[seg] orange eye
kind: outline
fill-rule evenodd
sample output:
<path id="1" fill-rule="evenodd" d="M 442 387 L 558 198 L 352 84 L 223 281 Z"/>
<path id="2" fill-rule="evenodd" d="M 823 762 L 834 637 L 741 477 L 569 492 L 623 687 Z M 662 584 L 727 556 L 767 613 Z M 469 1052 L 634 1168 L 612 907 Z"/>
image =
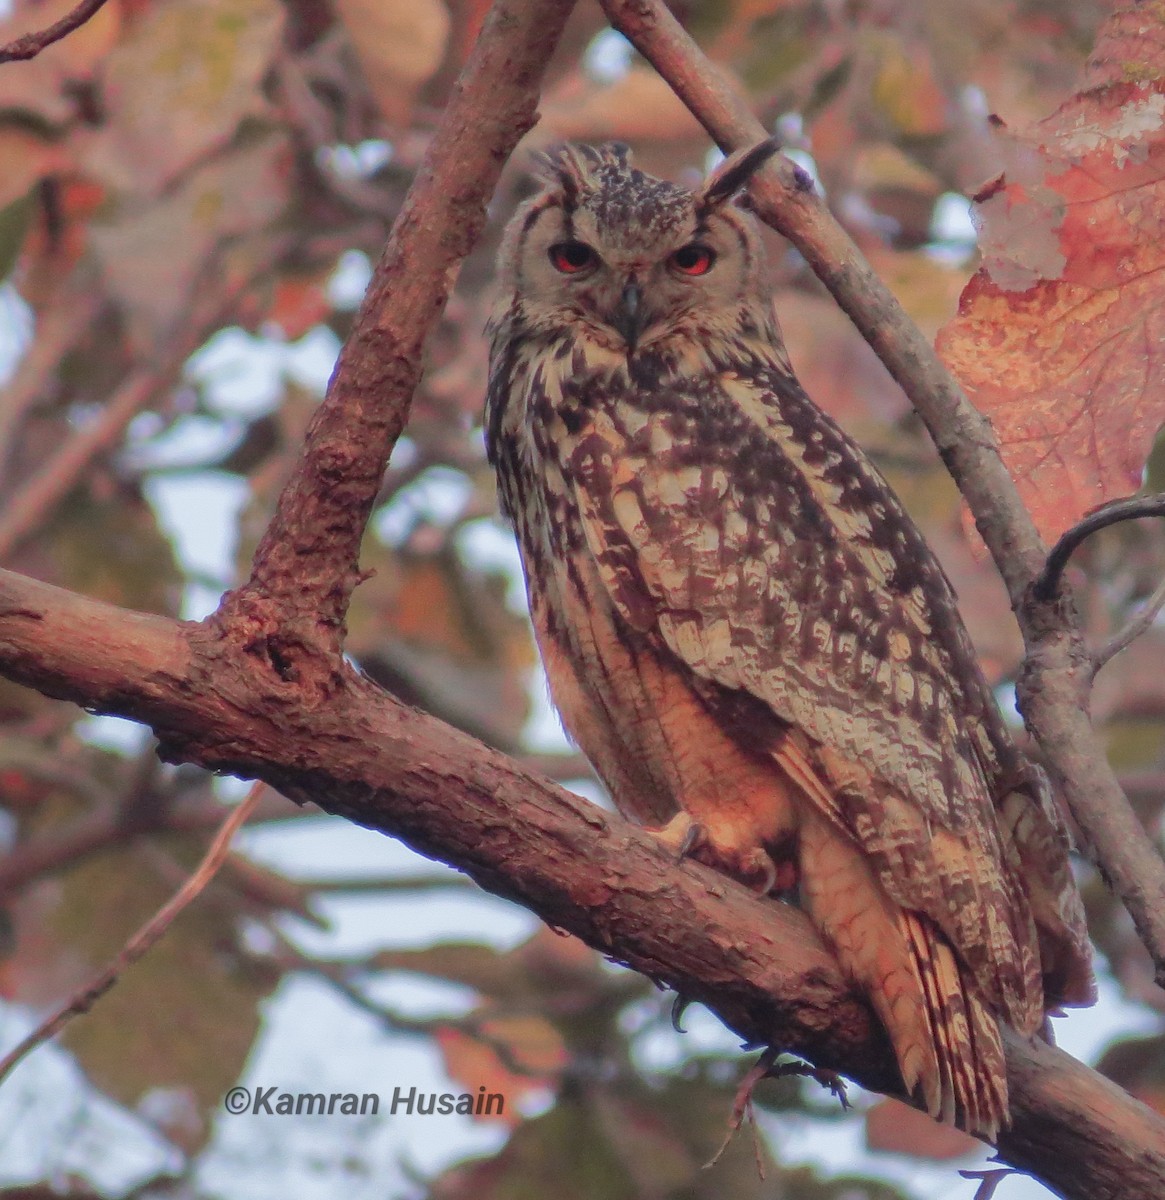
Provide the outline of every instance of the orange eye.
<path id="1" fill-rule="evenodd" d="M 552 245 L 549 249 L 549 257 L 552 264 L 558 271 L 567 274 L 578 273 L 594 265 L 597 261 L 597 255 L 587 244 L 577 241 L 569 241 Z"/>
<path id="2" fill-rule="evenodd" d="M 699 276 L 708 272 L 715 261 L 715 254 L 710 248 L 698 243 L 692 243 L 679 249 L 673 253 L 670 259 L 670 264 L 681 273 L 692 276 Z"/>

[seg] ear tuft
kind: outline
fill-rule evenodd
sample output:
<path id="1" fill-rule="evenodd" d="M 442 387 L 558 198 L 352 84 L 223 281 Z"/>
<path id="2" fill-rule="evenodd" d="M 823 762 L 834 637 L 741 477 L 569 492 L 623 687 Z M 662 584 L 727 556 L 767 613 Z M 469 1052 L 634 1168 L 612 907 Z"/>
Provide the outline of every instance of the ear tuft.
<path id="1" fill-rule="evenodd" d="M 755 172 L 781 149 L 780 137 L 773 136 L 750 148 L 737 151 L 727 157 L 709 177 L 697 195 L 697 205 L 700 213 L 708 213 L 729 200 L 748 184 Z"/>
<path id="2" fill-rule="evenodd" d="M 595 188 L 601 173 L 605 170 L 631 171 L 631 150 L 625 143 L 612 142 L 596 146 L 566 143 L 544 152 L 537 152 L 532 156 L 534 173 L 544 182 L 561 193 L 563 207 L 569 212 L 577 208 L 581 194 Z"/>

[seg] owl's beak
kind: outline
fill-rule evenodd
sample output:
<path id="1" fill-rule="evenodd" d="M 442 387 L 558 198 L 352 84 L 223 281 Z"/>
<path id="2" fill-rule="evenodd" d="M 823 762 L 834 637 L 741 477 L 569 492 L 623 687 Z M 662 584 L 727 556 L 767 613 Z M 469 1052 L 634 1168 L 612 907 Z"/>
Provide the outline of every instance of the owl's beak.
<path id="1" fill-rule="evenodd" d="M 633 351 L 645 324 L 645 315 L 642 302 L 642 292 L 637 282 L 631 279 L 623 288 L 613 323 L 618 332 L 623 336 L 627 344 L 629 351 Z"/>

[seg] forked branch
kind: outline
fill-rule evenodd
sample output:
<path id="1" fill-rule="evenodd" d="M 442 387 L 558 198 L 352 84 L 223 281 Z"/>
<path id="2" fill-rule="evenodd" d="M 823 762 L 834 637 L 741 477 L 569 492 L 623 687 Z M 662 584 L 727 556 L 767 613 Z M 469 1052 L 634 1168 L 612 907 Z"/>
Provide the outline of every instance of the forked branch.
<path id="1" fill-rule="evenodd" d="M 805 916 L 696 863 L 674 864 L 648 834 L 545 781 L 441 721 L 399 703 L 347 668 L 327 705 L 311 704 L 305 689 L 270 670 L 258 648 L 219 654 L 205 627 L 130 613 L 0 570 L 0 672 L 43 692 L 150 724 L 169 758 L 264 780 L 280 791 L 401 839 L 424 855 L 454 864 L 487 889 L 517 902 L 604 953 L 708 1006 L 748 1043 L 771 1043 L 882 1092 L 899 1091 L 892 1050 L 864 1000 L 852 991 Z M 1009 1035 L 1006 1044 L 1014 1126 L 999 1142 L 1003 1157 L 1076 1200 L 1158 1200 L 1165 1173 L 1165 1126 L 1156 1115 L 1108 1081 L 1051 1047 Z"/>

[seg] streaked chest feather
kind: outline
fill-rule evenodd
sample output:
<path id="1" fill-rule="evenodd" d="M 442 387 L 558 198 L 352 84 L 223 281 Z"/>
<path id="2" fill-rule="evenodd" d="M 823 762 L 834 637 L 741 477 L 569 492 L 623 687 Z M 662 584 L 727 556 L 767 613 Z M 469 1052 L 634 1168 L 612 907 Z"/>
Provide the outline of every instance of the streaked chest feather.
<path id="1" fill-rule="evenodd" d="M 950 623 L 952 599 L 937 564 L 883 482 L 834 425 L 808 402 L 783 362 L 752 346 L 736 344 L 729 367 L 695 348 L 670 359 L 643 355 L 630 367 L 621 355 L 566 340 L 553 352 L 533 344 L 519 349 L 506 385 L 494 452 L 506 509 L 518 530 L 533 594 L 548 587 L 581 554 L 594 558 L 641 633 L 655 625 L 659 598 L 636 586 L 640 564 L 667 581 L 669 619 L 682 620 L 682 609 L 704 611 L 713 600 L 726 609 L 759 614 L 789 652 L 793 670 L 810 663 L 853 681 L 868 677 L 897 704 L 934 712 L 934 720 L 952 719 L 941 710 L 941 690 L 927 676 L 946 677 L 950 668 L 948 649 L 932 627 Z M 725 627 L 704 638 L 722 667 L 746 646 L 748 629 Z M 910 614 L 909 637 L 886 604 L 887 594 Z"/>

